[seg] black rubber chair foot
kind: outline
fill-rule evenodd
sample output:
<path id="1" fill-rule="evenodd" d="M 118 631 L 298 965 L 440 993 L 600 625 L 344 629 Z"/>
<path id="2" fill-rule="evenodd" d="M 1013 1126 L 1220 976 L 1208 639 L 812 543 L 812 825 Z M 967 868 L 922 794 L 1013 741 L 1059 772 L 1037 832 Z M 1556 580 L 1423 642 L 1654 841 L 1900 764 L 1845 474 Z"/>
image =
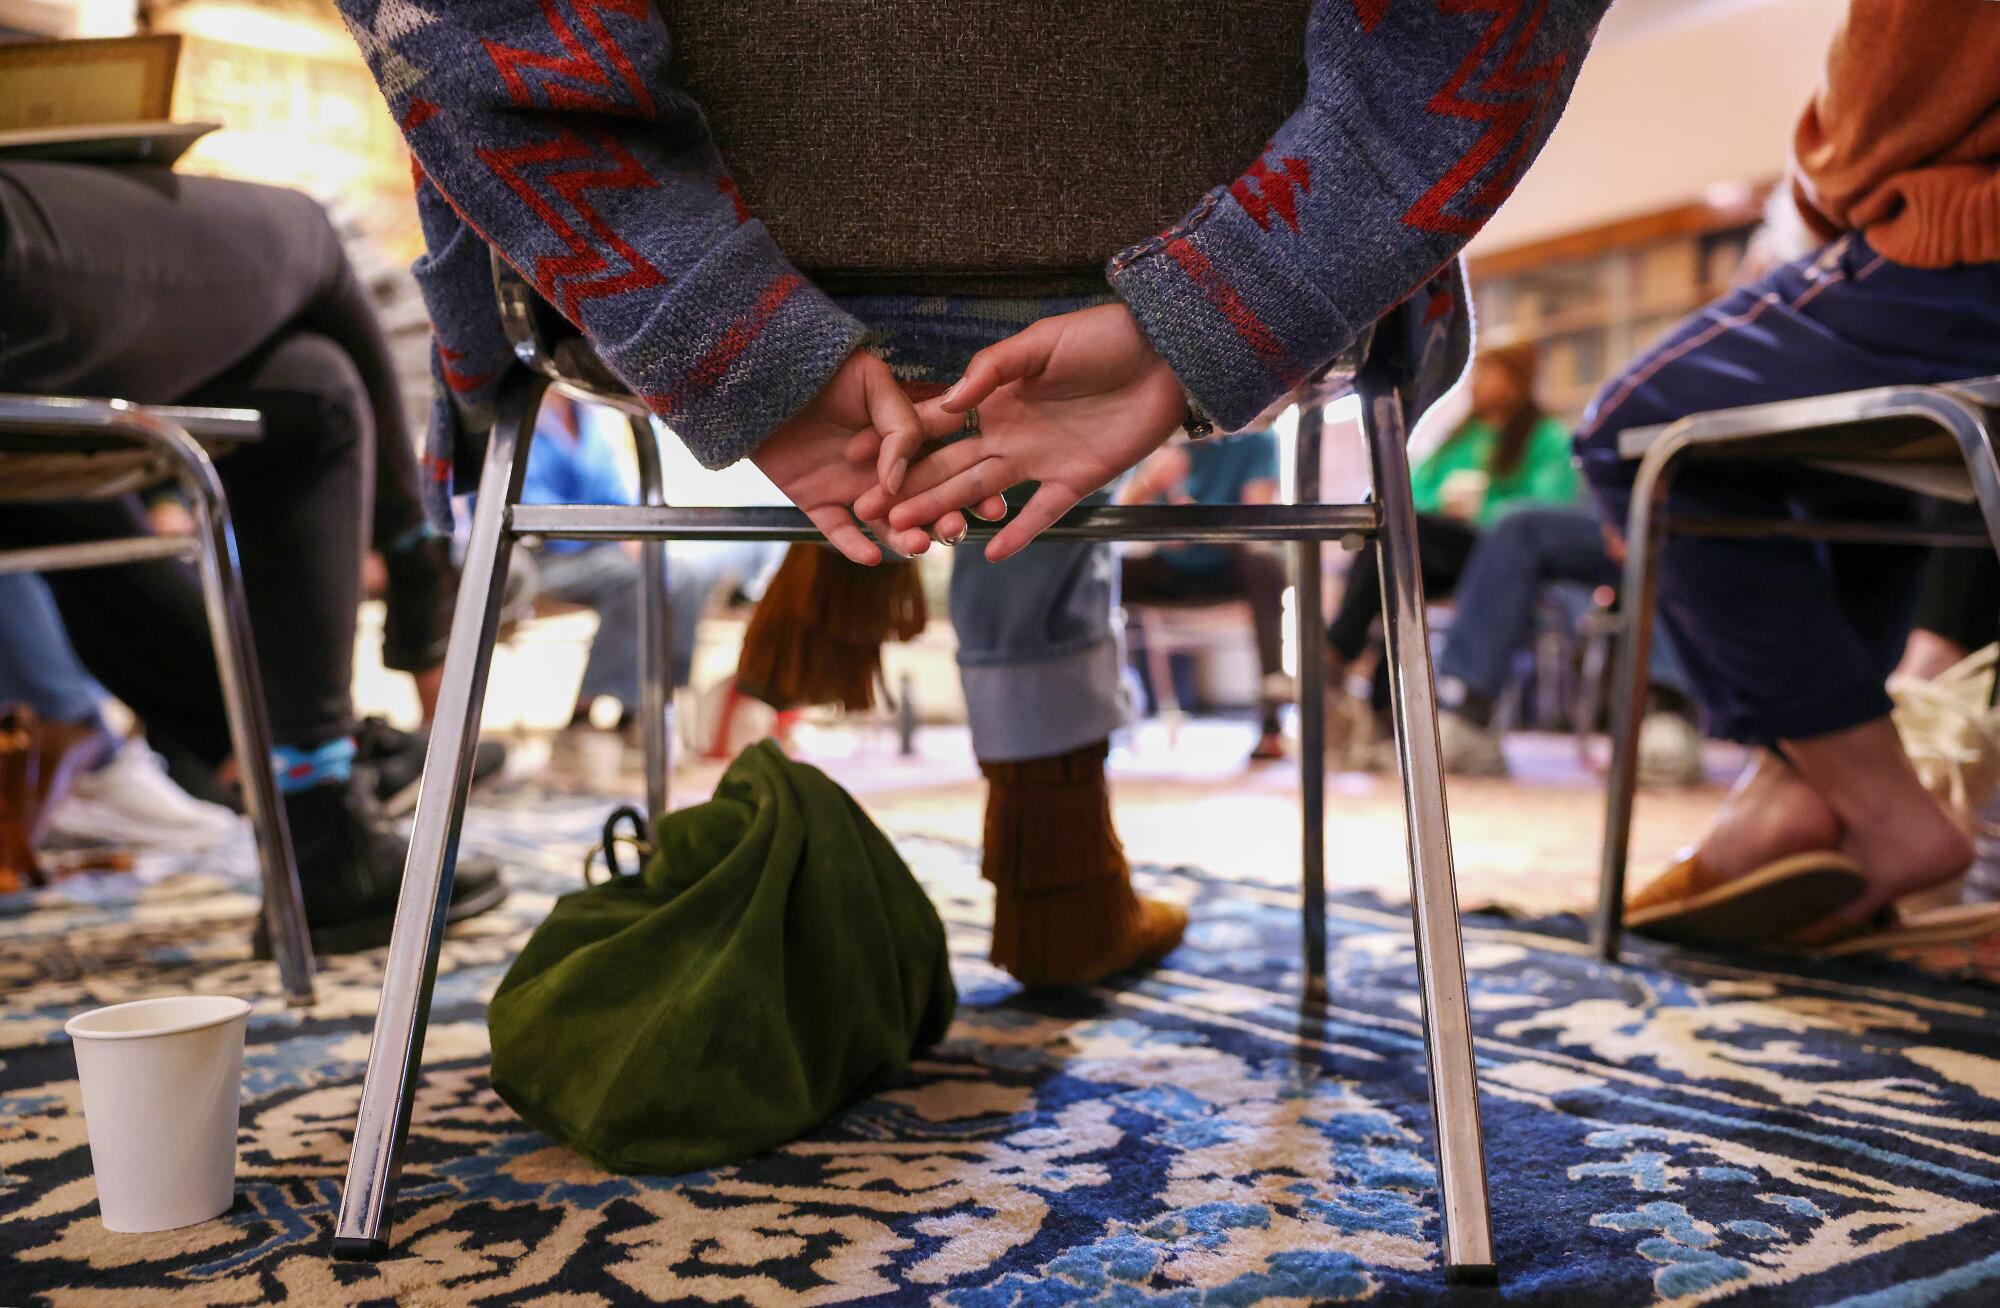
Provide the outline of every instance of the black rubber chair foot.
<path id="1" fill-rule="evenodd" d="M 346 1261 L 380 1261 L 390 1254 L 390 1244 L 386 1239 L 357 1237 L 347 1237 L 335 1236 L 332 1241 L 332 1254 L 335 1259 Z"/>
<path id="2" fill-rule="evenodd" d="M 1449 1265 L 1446 1270 L 1446 1284 L 1468 1286 L 1496 1286 L 1500 1283 L 1497 1266 L 1492 1264 L 1480 1264 L 1476 1265 Z"/>

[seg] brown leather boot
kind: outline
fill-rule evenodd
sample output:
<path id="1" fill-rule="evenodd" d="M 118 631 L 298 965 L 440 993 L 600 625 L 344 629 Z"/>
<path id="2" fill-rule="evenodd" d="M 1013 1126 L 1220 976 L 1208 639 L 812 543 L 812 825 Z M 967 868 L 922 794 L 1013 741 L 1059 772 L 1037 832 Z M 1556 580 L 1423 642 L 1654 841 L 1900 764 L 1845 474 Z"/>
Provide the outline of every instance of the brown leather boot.
<path id="1" fill-rule="evenodd" d="M 1020 762 L 980 764 L 990 784 L 984 827 L 983 874 L 997 889 L 990 959 L 1029 986 L 1090 984 L 1123 971 L 1156 962 L 1179 943 L 1188 922 L 1187 912 L 1177 905 L 1140 898 L 1131 889 L 1128 863 L 1112 822 L 1104 765 L 1109 743 L 1101 741 L 1064 755 Z"/>
<path id="2" fill-rule="evenodd" d="M 22 704 L 0 707 L 0 893 L 15 893 L 46 880 L 36 855 L 31 834 L 40 814 L 36 804 L 39 756 L 36 746 L 36 716 Z"/>

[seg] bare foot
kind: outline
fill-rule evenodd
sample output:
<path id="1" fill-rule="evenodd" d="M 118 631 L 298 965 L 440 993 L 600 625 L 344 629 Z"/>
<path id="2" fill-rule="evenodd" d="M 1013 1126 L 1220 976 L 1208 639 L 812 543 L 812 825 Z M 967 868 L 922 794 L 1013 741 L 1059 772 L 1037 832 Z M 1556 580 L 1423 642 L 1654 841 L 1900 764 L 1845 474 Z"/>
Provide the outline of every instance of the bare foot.
<path id="1" fill-rule="evenodd" d="M 1965 658 L 1969 650 L 1946 638 L 1919 628 L 1912 631 L 1908 639 L 1903 657 L 1894 675 L 1928 680 L 1933 679 Z"/>
<path id="2" fill-rule="evenodd" d="M 1849 922 L 1862 921 L 1896 900 L 1930 890 L 1965 873 L 1976 853 L 1969 838 L 1938 801 L 1926 795 L 1927 804 L 1901 804 L 1848 831 L 1841 848 L 1860 863 L 1870 882 L 1870 893 L 1841 911 L 1838 917 Z"/>
<path id="3" fill-rule="evenodd" d="M 1731 790 L 1694 852 L 1705 866 L 1726 880 L 1741 876 L 1789 855 L 1842 847 L 1843 827 L 1833 808 L 1784 762 L 1768 752 L 1760 753 Z"/>
<path id="4" fill-rule="evenodd" d="M 1787 755 L 1796 762 L 1799 774 L 1839 817 L 1843 833 L 1840 847 L 1859 862 L 1869 882 L 1869 891 L 1839 912 L 1840 920 L 1858 923 L 1897 899 L 1938 886 L 1965 871 L 1975 854 L 1968 836 L 1918 778 L 1888 717 L 1841 731 L 1784 745 Z"/>

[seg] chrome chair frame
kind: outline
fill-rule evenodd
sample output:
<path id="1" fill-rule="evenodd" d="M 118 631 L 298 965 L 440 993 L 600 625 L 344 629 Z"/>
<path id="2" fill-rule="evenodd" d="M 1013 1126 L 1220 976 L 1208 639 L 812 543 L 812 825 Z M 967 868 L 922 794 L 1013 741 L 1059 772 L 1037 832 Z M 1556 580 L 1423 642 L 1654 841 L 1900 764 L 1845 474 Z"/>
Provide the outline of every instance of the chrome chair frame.
<path id="1" fill-rule="evenodd" d="M 1668 534 L 1767 537 L 1895 545 L 2000 548 L 2000 459 L 1995 450 L 1996 415 L 2000 415 L 2000 377 L 1937 385 L 1887 387 L 1697 414 L 1666 425 L 1629 430 L 1620 437 L 1620 454 L 1640 460 L 1630 503 L 1622 595 L 1623 640 L 1619 642 L 1611 727 L 1612 748 L 1593 947 L 1605 961 L 1618 961 L 1624 925 L 1625 887 L 1637 777 L 1638 725 L 1644 712 L 1661 547 Z M 1774 521 L 1670 515 L 1666 503 L 1675 475 L 1692 458 L 1807 462 L 1846 474 L 1898 484 L 1894 460 L 1884 455 L 1941 434 L 1948 439 L 1964 468 L 1988 535 L 1859 522 Z"/>
<path id="2" fill-rule="evenodd" d="M 301 1008 L 314 1003 L 314 962 L 284 810 L 277 788 L 269 726 L 226 498 L 209 452 L 261 438 L 262 418 L 255 411 L 138 406 L 120 401 L 0 394 L 0 502 L 103 497 L 172 479 L 185 495 L 197 528 L 190 538 L 137 537 L 0 551 L 0 573 L 45 572 L 167 558 L 189 559 L 197 566 L 235 754 L 244 779 L 244 800 L 255 837 L 263 886 L 263 909 L 286 1003 Z M 9 460 L 18 461 L 12 485 L 7 478 Z"/>
<path id="3" fill-rule="evenodd" d="M 336 1257 L 377 1258 L 390 1251 L 389 1217 L 413 1099 L 504 580 L 512 544 L 519 538 L 642 541 L 642 715 L 648 810 L 667 808 L 670 761 L 665 544 L 667 540 L 820 540 L 803 514 L 792 508 L 674 508 L 665 504 L 655 432 L 644 407 L 593 378 L 580 382 L 575 356 L 547 346 L 548 311 L 503 264 L 496 271 L 503 318 L 522 367 L 504 384 L 485 453 L 437 712 L 414 819 L 408 868 L 398 910 L 333 1246 Z M 1303 749 L 1303 924 L 1307 1003 L 1324 1003 L 1326 958 L 1324 715 L 1324 628 L 1321 562 L 1323 542 L 1374 539 L 1380 560 L 1397 740 L 1408 819 L 1415 933 L 1442 1201 L 1446 1274 L 1454 1281 L 1489 1281 L 1494 1274 L 1485 1162 L 1465 979 L 1401 398 L 1396 389 L 1349 360 L 1347 370 L 1315 387 L 1300 411 L 1296 502 L 1287 505 L 1082 507 L 1042 533 L 1054 540 L 1207 542 L 1292 541 L 1297 572 Z M 537 410 L 551 384 L 627 413 L 638 449 L 639 506 L 522 505 L 518 502 Z M 1352 386 L 1362 394 L 1377 504 L 1320 504 L 1320 451 L 1325 406 Z M 1000 525 L 974 522 L 971 540 L 989 538 Z"/>

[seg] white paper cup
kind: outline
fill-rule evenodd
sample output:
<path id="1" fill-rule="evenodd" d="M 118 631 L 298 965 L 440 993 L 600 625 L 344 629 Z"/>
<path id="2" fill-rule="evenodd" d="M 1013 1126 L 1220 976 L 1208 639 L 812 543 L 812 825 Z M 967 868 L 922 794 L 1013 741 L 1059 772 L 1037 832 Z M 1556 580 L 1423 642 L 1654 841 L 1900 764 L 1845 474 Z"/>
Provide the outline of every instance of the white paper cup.
<path id="1" fill-rule="evenodd" d="M 103 1225 L 115 1232 L 146 1232 L 185 1226 L 217 1217 L 233 1204 L 243 1045 L 249 1003 L 227 996 L 187 995 L 126 1003 L 93 1010 L 71 1018 L 64 1028 L 73 1042 Z"/>

